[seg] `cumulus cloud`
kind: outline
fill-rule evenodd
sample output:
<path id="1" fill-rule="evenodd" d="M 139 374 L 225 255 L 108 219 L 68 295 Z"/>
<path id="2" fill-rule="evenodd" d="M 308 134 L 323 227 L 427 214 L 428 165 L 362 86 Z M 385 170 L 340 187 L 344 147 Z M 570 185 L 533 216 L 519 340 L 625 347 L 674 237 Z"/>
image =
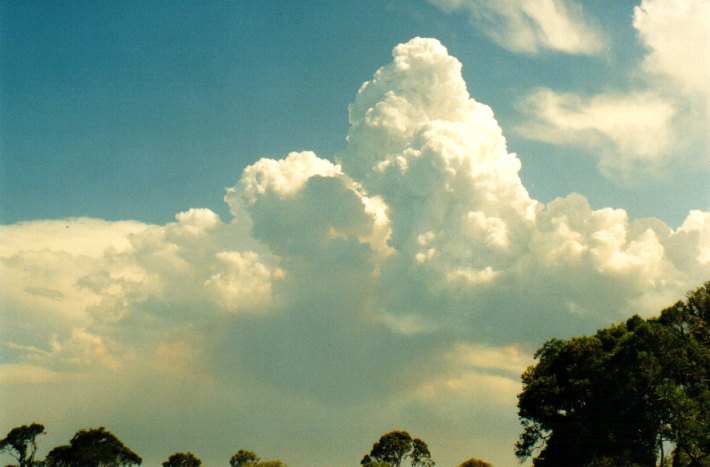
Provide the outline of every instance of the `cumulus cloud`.
<path id="1" fill-rule="evenodd" d="M 20 348 L 13 344 L 30 345 L 43 351 L 26 354 L 31 361 L 41 360 L 48 364 L 70 367 L 90 364 L 117 369 L 136 355 L 129 346 L 125 347 L 122 323 L 146 322 L 152 324 L 189 321 L 199 318 L 201 308 L 207 307 L 215 312 L 255 311 L 271 300 L 270 283 L 282 273 L 269 262 L 271 254 L 262 262 L 257 244 L 236 226 L 223 224 L 215 213 L 206 209 L 193 209 L 176 215 L 177 222 L 161 226 L 130 222 L 109 222 L 92 219 L 68 219 L 61 221 L 36 221 L 0 227 L 4 241 L 0 255 L 3 280 L 1 291 L 4 301 L 4 317 L 8 323 L 19 322 L 22 326 L 6 326 L 3 337 L 16 354 Z M 157 329 L 145 328 L 142 332 L 163 332 L 157 325 Z M 234 252 L 231 248 L 245 246 L 244 252 Z M 189 310 L 187 316 L 172 312 L 177 310 Z M 249 288 L 248 298 L 244 299 L 243 288 Z M 145 316 L 144 308 L 152 309 L 153 313 Z"/>
<path id="2" fill-rule="evenodd" d="M 507 0 L 503 1 L 487 0 L 429 0 L 429 2 L 446 12 L 452 12 L 462 10 L 468 13 L 475 27 L 501 47 L 518 53 L 536 54 L 544 50 L 549 50 L 571 54 L 582 54 L 589 55 L 599 53 L 607 44 L 601 29 L 585 17 L 581 4 L 575 1 L 547 0 Z"/>
<path id="3" fill-rule="evenodd" d="M 362 455 L 361 439 L 375 438 L 398 420 L 450 451 L 436 455 L 439 462 L 452 464 L 469 456 L 472 445 L 494 462 L 511 463 L 510 450 L 490 452 L 491 438 L 514 440 L 517 429 L 514 406 L 521 371 L 530 363 L 530 352 L 546 338 L 591 332 L 636 312 L 654 313 L 706 279 L 710 258 L 710 213 L 695 211 L 676 230 L 656 219 L 631 220 L 623 209 L 592 209 L 584 196 L 575 193 L 545 205 L 531 198 L 519 178 L 520 160 L 506 149 L 506 141 L 491 109 L 470 97 L 457 60 L 437 40 L 417 38 L 395 47 L 392 60 L 361 87 L 349 110 L 350 128 L 345 149 L 332 162 L 311 152 L 293 152 L 278 160 L 264 158 L 249 166 L 224 198 L 234 217 L 226 223 L 208 209 L 189 209 L 165 225 L 78 219 L 32 222 L 0 227 L 3 305 L 1 384 L 15 378 L 28 384 L 46 382 L 59 394 L 46 399 L 65 403 L 87 393 L 91 384 L 109 387 L 112 401 L 97 402 L 97 413 L 130 428 L 148 421 L 141 404 L 162 420 L 179 420 L 169 405 L 189 396 L 194 404 L 190 425 L 204 427 L 219 419 L 248 439 L 283 450 L 295 464 L 312 464 L 315 445 L 322 465 L 342 463 L 342 451 L 356 459 Z M 490 421 L 493 432 L 460 442 L 450 436 L 452 429 L 475 426 L 472 417 Z M 335 433 L 340 441 L 358 435 L 354 443 L 322 449 L 322 439 Z M 23 395 L 5 384 L 6 399 L 21 405 Z M 189 434 L 165 428 L 172 438 L 190 440 Z M 39 418 L 49 401 L 32 408 Z M 65 375 L 86 375 L 69 384 Z"/>
<path id="4" fill-rule="evenodd" d="M 526 138 L 559 145 L 584 147 L 598 155 L 600 173 L 620 185 L 632 186 L 639 181 L 662 177 L 675 167 L 704 167 L 710 145 L 710 76 L 709 54 L 710 6 L 702 2 L 677 2 L 666 0 L 644 0 L 634 11 L 633 24 L 641 43 L 647 50 L 639 71 L 633 75 L 634 85 L 630 91 L 606 91 L 590 96 L 559 92 L 549 89 L 539 89 L 528 95 L 519 105 L 526 119 L 517 130 Z"/>

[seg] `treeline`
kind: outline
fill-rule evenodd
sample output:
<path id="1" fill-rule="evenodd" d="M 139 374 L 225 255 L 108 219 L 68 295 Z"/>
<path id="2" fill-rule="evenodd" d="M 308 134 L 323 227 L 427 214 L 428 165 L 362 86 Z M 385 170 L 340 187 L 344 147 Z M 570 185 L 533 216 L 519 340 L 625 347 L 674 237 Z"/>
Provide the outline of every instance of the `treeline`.
<path id="1" fill-rule="evenodd" d="M 518 413 L 523 429 L 515 448 L 515 453 L 521 461 L 531 458 L 534 466 L 687 466 L 710 467 L 710 286 L 710 280 L 681 301 L 661 311 L 658 317 L 646 319 L 636 316 L 587 336 L 549 340 L 535 353 L 536 363 L 522 374 L 523 390 L 518 396 Z M 81 430 L 65 445 L 53 448 L 43 460 L 34 460 L 38 436 L 44 433 L 44 426 L 34 423 L 12 429 L 0 443 L 0 449 L 13 455 L 21 467 L 97 467 L 141 465 L 142 459 L 104 428 Z M 392 431 L 381 436 L 359 463 L 368 467 L 400 467 L 405 462 L 414 467 L 431 467 L 435 464 L 426 443 L 404 431 Z M 263 461 L 253 452 L 241 448 L 228 460 L 231 466 L 285 467 L 282 461 Z M 176 452 L 161 464 L 165 467 L 199 467 L 202 462 L 191 452 Z M 458 467 L 491 467 L 490 463 L 472 457 Z"/>
<path id="2" fill-rule="evenodd" d="M 125 467 L 142 464 L 142 458 L 129 448 L 114 435 L 103 427 L 78 431 L 67 445 L 57 446 L 48 453 L 45 460 L 35 460 L 38 436 L 45 433 L 44 425 L 37 423 L 13 428 L 0 443 L 0 450 L 7 452 L 17 460 L 19 467 Z M 252 451 L 241 449 L 229 459 L 229 465 L 233 467 L 245 466 L 260 467 L 286 467 L 282 461 L 263 461 Z M 162 467 L 201 467 L 202 461 L 190 452 L 176 452 L 168 457 L 166 461 L 162 463 Z"/>
<path id="3" fill-rule="evenodd" d="M 127 467 L 142 464 L 142 458 L 129 448 L 114 435 L 103 427 L 78 431 L 68 444 L 53 448 L 47 455 L 45 460 L 35 460 L 38 437 L 45 433 L 44 425 L 37 423 L 13 428 L 0 443 L 0 451 L 6 451 L 17 460 L 19 467 Z M 371 451 L 363 457 L 361 464 L 368 467 L 402 466 L 404 461 L 408 461 L 412 467 L 431 467 L 435 465 L 426 443 L 420 439 L 411 437 L 406 431 L 392 431 L 381 436 L 379 440 L 373 444 Z M 229 459 L 229 465 L 233 467 L 247 466 L 252 467 L 287 467 L 281 460 L 263 461 L 252 451 L 241 449 Z M 203 462 L 191 452 L 175 452 L 162 463 L 162 467 L 200 467 Z M 489 463 L 473 458 L 462 463 L 459 467 L 493 467 Z"/>

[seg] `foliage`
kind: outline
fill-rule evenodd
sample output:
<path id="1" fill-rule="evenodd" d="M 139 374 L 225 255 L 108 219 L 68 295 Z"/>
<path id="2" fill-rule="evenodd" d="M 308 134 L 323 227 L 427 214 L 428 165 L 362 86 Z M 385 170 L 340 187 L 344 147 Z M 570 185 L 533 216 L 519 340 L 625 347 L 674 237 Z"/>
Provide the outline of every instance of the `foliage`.
<path id="1" fill-rule="evenodd" d="M 429 467 L 434 465 L 434 462 L 431 458 L 430 452 L 426 443 L 420 439 L 416 438 L 412 440 L 412 450 L 409 456 L 411 461 L 411 465 L 417 467 Z"/>
<path id="2" fill-rule="evenodd" d="M 369 460 L 367 463 L 363 464 L 366 467 L 391 467 L 391 464 L 387 462 L 382 462 L 373 460 Z"/>
<path id="3" fill-rule="evenodd" d="M 78 431 L 68 445 L 60 446 L 51 450 L 47 456 L 46 461 L 47 467 L 121 467 L 142 464 L 142 459 L 127 447 L 117 438 L 103 427 L 95 429 Z"/>
<path id="4" fill-rule="evenodd" d="M 231 457 L 230 462 L 230 466 L 235 467 L 239 467 L 244 466 L 253 465 L 259 462 L 260 458 L 253 452 L 245 449 L 241 449 Z"/>
<path id="5" fill-rule="evenodd" d="M 367 466 L 376 466 L 382 463 L 392 466 L 400 466 L 405 457 L 409 457 L 412 466 L 417 467 L 419 466 L 424 467 L 434 466 L 434 462 L 431 457 L 428 447 L 425 442 L 419 439 L 412 439 L 410 435 L 405 431 L 393 431 L 381 436 L 379 440 L 373 445 L 371 452 L 363 457 L 361 464 Z"/>
<path id="6" fill-rule="evenodd" d="M 37 447 L 36 440 L 37 436 L 45 433 L 44 426 L 38 423 L 33 423 L 30 425 L 24 425 L 12 429 L 4 439 L 0 440 L 0 451 L 6 451 L 16 458 L 20 467 L 29 467 L 35 465 L 34 458 Z"/>
<path id="7" fill-rule="evenodd" d="M 253 452 L 245 449 L 241 449 L 230 458 L 230 466 L 235 467 L 247 466 L 254 467 L 287 467 L 283 462 L 278 460 L 272 461 L 260 461 L 260 458 Z"/>
<path id="8" fill-rule="evenodd" d="M 472 458 L 465 461 L 458 466 L 459 467 L 493 467 L 492 464 L 491 464 L 480 459 L 474 458 Z"/>
<path id="9" fill-rule="evenodd" d="M 181 452 L 176 452 L 169 457 L 168 460 L 162 463 L 162 467 L 200 467 L 202 463 L 195 455 L 190 452 L 185 453 Z"/>
<path id="10" fill-rule="evenodd" d="M 687 300 L 663 310 L 659 318 L 644 320 L 635 315 L 625 323 L 600 330 L 594 335 L 563 340 L 551 339 L 534 355 L 539 361 L 522 375 L 523 390 L 519 397 L 519 415 L 524 429 L 516 446 L 516 454 L 521 460 L 536 454 L 534 465 L 654 465 L 665 440 L 674 442 L 673 465 L 681 465 L 682 458 L 689 458 L 691 466 L 710 456 L 710 358 L 710 337 L 708 330 L 710 281 L 702 287 L 688 295 Z"/>

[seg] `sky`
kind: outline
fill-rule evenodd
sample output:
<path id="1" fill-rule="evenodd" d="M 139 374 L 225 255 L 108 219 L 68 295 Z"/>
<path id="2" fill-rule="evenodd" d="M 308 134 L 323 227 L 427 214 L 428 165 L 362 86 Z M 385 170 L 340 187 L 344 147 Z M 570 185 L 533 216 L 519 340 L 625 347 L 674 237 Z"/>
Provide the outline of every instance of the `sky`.
<path id="1" fill-rule="evenodd" d="M 153 466 L 177 451 L 192 451 L 208 466 L 224 465 L 240 447 L 297 466 L 356 465 L 382 433 L 402 428 L 427 442 L 438 465 L 455 465 L 472 456 L 500 465 L 514 465 L 513 445 L 521 429 L 515 412 L 521 374 L 545 339 L 587 334 L 636 314 L 652 316 L 710 278 L 710 4 L 701 0 L 585 1 L 467 0 L 264 2 L 0 2 L 0 433 L 37 420 L 47 427 L 38 454 L 67 442 L 78 429 L 104 425 Z"/>

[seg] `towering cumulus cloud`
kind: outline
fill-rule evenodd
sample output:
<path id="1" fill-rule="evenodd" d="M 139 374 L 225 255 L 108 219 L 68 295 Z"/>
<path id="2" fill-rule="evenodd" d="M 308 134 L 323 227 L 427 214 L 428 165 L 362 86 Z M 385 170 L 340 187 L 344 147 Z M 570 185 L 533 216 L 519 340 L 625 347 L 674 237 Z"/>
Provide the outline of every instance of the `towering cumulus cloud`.
<path id="1" fill-rule="evenodd" d="M 1 227 L 3 319 L 2 385 L 7 420 L 35 418 L 51 423 L 84 423 L 86 413 L 56 407 L 77 407 L 92 387 L 104 388 L 111 397 L 95 398 L 93 411 L 104 417 L 99 423 L 135 428 L 146 419 L 145 406 L 153 416 L 174 421 L 169 428 L 153 427 L 145 440 L 169 436 L 189 441 L 190 435 L 173 428 L 184 422 L 173 414 L 175 401 L 191 396 L 190 425 L 208 432 L 217 421 L 230 424 L 230 434 L 215 433 L 211 441 L 230 446 L 235 435 L 280 448 L 297 465 L 341 465 L 344 453 L 354 462 L 361 456 L 364 441 L 396 424 L 424 434 L 443 464 L 470 457 L 471 452 L 508 464 L 517 430 L 514 407 L 519 375 L 531 359 L 530 351 L 548 337 L 587 333 L 634 313 L 652 314 L 706 280 L 710 266 L 710 213 L 694 211 L 675 230 L 656 219 L 630 220 L 623 209 L 592 209 L 584 196 L 574 193 L 545 205 L 531 198 L 519 178 L 520 160 L 509 152 L 491 108 L 470 98 L 459 64 L 437 40 L 416 38 L 393 49 L 394 58 L 361 87 L 349 110 L 350 126 L 345 149 L 330 161 L 310 152 L 294 152 L 279 160 L 262 159 L 247 168 L 225 197 L 234 218 L 226 224 L 208 209 L 192 209 L 176 215 L 176 222 L 164 225 L 79 219 L 29 222 Z M 335 432 L 343 444 L 324 449 L 321 440 Z M 28 384 L 43 396 L 29 404 Z M 476 420 L 485 420 L 489 428 L 476 434 Z"/>

